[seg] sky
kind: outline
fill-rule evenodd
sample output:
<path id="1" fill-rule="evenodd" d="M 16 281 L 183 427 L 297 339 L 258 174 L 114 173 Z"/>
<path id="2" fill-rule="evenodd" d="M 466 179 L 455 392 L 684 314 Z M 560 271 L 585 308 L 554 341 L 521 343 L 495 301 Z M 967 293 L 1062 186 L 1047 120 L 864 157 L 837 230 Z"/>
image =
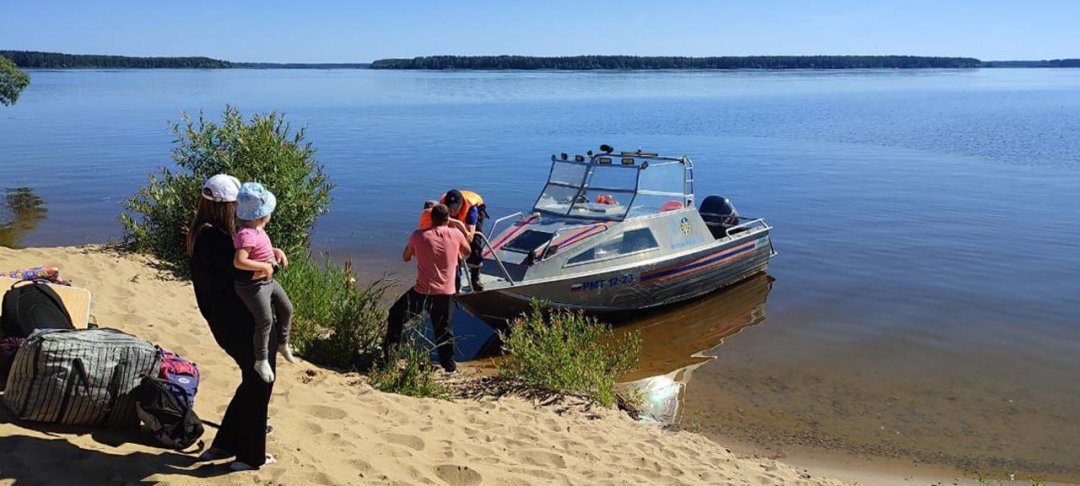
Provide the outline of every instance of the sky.
<path id="1" fill-rule="evenodd" d="M 848 0 L 643 1 L 631 0 L 521 1 L 417 0 L 365 1 L 191 0 L 168 2 L 140 0 L 0 0 L 0 49 L 142 56 L 198 55 L 233 61 L 266 62 L 368 62 L 374 59 L 444 54 L 465 55 L 519 54 L 540 56 L 601 54 L 708 56 L 739 55 L 891 54 L 975 57 L 984 60 L 1080 58 L 1080 1 L 1072 0 L 920 0 L 881 2 Z"/>

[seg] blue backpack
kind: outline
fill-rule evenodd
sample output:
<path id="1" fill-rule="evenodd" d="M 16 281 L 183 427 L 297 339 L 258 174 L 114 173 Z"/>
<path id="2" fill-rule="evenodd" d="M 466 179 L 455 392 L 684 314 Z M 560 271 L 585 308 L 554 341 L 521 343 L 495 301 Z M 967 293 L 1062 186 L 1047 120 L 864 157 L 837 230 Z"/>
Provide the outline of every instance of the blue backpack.
<path id="1" fill-rule="evenodd" d="M 189 408 L 193 407 L 200 379 L 200 374 L 195 363 L 172 352 L 159 347 L 162 358 L 159 378 L 163 381 L 163 385 Z"/>

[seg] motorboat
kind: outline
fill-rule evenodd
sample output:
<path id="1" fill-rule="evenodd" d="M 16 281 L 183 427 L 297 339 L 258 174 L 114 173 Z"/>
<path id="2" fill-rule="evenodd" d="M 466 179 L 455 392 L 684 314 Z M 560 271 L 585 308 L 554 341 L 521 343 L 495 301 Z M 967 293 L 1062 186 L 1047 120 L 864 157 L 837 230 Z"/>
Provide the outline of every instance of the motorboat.
<path id="1" fill-rule="evenodd" d="M 530 213 L 518 212 L 495 220 L 484 239 L 481 291 L 464 288 L 457 298 L 471 313 L 489 322 L 507 320 L 528 310 L 533 301 L 542 301 L 553 307 L 577 310 L 603 318 L 614 318 L 685 301 L 727 287 L 765 271 L 774 251 L 768 223 L 762 218 L 741 218 L 728 198 L 710 195 L 697 206 L 694 188 L 694 164 L 688 156 L 673 157 L 639 151 L 619 152 L 604 144 L 598 153 L 552 156 L 548 179 Z"/>

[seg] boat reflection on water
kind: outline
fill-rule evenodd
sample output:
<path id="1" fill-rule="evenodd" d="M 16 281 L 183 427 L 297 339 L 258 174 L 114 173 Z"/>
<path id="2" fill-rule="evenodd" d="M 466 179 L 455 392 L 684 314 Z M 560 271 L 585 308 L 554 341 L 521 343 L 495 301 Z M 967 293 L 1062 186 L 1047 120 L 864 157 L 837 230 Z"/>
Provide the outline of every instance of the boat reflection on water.
<path id="1" fill-rule="evenodd" d="M 766 274 L 759 274 L 736 285 L 686 304 L 656 312 L 617 328 L 615 333 L 640 332 L 642 340 L 638 369 L 621 378 L 625 385 L 637 390 L 642 396 L 642 418 L 668 424 L 677 420 L 685 389 L 695 369 L 712 359 L 708 352 L 723 342 L 724 338 L 739 332 L 743 328 L 761 323 L 765 320 L 766 301 L 774 280 Z"/>

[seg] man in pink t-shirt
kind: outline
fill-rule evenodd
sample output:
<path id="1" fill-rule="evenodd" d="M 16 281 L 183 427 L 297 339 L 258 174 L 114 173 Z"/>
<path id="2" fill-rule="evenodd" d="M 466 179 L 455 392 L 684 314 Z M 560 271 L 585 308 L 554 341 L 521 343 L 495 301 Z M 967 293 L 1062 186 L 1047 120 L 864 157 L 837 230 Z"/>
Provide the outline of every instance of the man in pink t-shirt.
<path id="1" fill-rule="evenodd" d="M 407 262 L 415 258 L 417 267 L 417 279 L 415 285 L 395 302 L 389 311 L 387 333 L 383 348 L 386 361 L 393 355 L 393 349 L 400 341 L 403 325 L 412 318 L 421 315 L 426 310 L 430 316 L 435 333 L 440 364 L 448 373 L 457 370 L 453 357 L 453 335 L 450 328 L 458 262 L 461 255 L 468 255 L 471 250 L 469 243 L 461 232 L 448 226 L 449 211 L 446 205 L 436 204 L 431 210 L 432 227 L 413 231 L 403 252 L 403 260 Z"/>

